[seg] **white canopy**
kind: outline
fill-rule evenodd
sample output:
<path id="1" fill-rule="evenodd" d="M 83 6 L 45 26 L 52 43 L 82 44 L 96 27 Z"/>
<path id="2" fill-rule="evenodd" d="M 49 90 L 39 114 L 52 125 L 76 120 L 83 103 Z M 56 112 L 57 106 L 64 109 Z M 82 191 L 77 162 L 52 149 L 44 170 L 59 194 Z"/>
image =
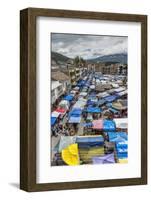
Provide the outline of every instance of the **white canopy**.
<path id="1" fill-rule="evenodd" d="M 106 92 L 101 92 L 96 95 L 97 96 L 103 98 L 108 96 L 110 95 Z"/>
<path id="2" fill-rule="evenodd" d="M 69 92 L 74 95 L 76 94 L 76 91 L 72 90 Z"/>
<path id="3" fill-rule="evenodd" d="M 116 92 L 121 92 L 125 90 L 125 87 L 120 87 L 116 89 L 113 90 Z"/>
<path id="4" fill-rule="evenodd" d="M 112 83 L 112 87 L 114 88 L 118 88 L 120 86 L 116 83 Z"/>
<path id="5" fill-rule="evenodd" d="M 120 96 L 123 96 L 127 94 L 127 90 L 123 91 L 117 94 Z"/>
<path id="6" fill-rule="evenodd" d="M 52 118 L 53 117 L 57 117 L 56 118 L 61 114 L 59 112 L 55 111 L 51 113 Z"/>
<path id="7" fill-rule="evenodd" d="M 69 108 L 69 102 L 66 100 L 62 100 L 59 104 L 59 106 L 64 108 L 67 109 Z"/>
<path id="8" fill-rule="evenodd" d="M 81 96 L 87 96 L 87 92 L 82 92 L 78 95 Z"/>
<path id="9" fill-rule="evenodd" d="M 128 127 L 128 119 L 126 118 L 116 118 L 114 119 L 116 126 L 116 128 L 127 129 Z"/>
<path id="10" fill-rule="evenodd" d="M 95 85 L 90 85 L 91 90 L 92 89 L 95 89 Z"/>
<path id="11" fill-rule="evenodd" d="M 82 99 L 78 100 L 74 105 L 73 108 L 84 108 L 84 107 L 86 104 L 86 100 Z"/>
<path id="12" fill-rule="evenodd" d="M 77 85 L 74 89 L 73 87 L 74 90 L 79 90 L 80 89 Z"/>

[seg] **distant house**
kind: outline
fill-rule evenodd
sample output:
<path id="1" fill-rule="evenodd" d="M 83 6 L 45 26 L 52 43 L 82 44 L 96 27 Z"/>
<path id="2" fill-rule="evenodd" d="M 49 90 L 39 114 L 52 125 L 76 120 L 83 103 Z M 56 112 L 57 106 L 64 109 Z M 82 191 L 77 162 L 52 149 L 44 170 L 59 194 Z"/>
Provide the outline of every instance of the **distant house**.
<path id="1" fill-rule="evenodd" d="M 63 93 L 67 91 L 68 91 L 68 88 L 69 90 L 71 85 L 69 75 L 68 77 L 65 73 L 58 71 L 54 72 L 52 71 L 51 75 L 51 79 L 54 81 L 60 81 L 58 82 L 62 84 L 63 92 Z"/>
<path id="2" fill-rule="evenodd" d="M 119 63 L 118 70 L 118 74 L 121 75 L 127 75 L 127 65 L 125 64 L 126 65 L 120 64 Z"/>
<path id="3" fill-rule="evenodd" d="M 116 74 L 121 75 L 127 75 L 127 65 L 119 63 L 112 63 L 106 64 L 108 63 L 104 64 L 106 63 L 97 63 L 95 64 L 88 64 L 88 69 L 91 70 L 95 69 L 95 72 L 99 73 L 97 72 L 99 72 L 103 74 L 114 75 Z"/>
<path id="4" fill-rule="evenodd" d="M 59 67 L 55 60 L 51 60 L 51 70 L 54 71 L 60 70 L 59 69 Z"/>

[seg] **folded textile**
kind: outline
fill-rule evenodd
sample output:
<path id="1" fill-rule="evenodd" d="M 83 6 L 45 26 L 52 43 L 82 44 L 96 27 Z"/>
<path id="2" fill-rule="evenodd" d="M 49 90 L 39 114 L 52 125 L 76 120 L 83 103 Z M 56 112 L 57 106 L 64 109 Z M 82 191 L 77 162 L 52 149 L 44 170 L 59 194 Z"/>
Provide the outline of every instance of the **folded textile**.
<path id="1" fill-rule="evenodd" d="M 115 160 L 114 153 L 110 153 L 112 154 L 103 155 L 105 156 L 93 157 L 92 160 L 93 164 L 108 164 L 115 163 Z"/>

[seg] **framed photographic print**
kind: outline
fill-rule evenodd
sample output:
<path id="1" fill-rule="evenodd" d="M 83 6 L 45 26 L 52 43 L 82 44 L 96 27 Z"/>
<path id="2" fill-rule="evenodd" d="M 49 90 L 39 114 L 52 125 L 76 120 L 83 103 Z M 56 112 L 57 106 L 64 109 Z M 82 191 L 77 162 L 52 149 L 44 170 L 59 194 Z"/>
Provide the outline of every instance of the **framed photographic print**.
<path id="1" fill-rule="evenodd" d="M 138 185 L 147 184 L 147 15 L 109 13 L 81 11 L 28 8 L 20 11 L 20 107 L 20 188 L 26 191 L 38 191 L 53 190 L 74 189 L 115 186 Z"/>

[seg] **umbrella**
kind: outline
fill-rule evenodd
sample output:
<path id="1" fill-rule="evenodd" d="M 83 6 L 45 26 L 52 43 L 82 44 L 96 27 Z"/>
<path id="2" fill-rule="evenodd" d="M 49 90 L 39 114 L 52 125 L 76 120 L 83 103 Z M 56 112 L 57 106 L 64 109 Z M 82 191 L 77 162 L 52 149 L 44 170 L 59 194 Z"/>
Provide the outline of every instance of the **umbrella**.
<path id="1" fill-rule="evenodd" d="M 61 154 L 63 161 L 67 164 L 71 166 L 78 165 L 80 164 L 79 155 L 78 149 L 78 145 L 76 144 L 72 144 L 70 145 L 66 148 L 62 150 Z"/>

